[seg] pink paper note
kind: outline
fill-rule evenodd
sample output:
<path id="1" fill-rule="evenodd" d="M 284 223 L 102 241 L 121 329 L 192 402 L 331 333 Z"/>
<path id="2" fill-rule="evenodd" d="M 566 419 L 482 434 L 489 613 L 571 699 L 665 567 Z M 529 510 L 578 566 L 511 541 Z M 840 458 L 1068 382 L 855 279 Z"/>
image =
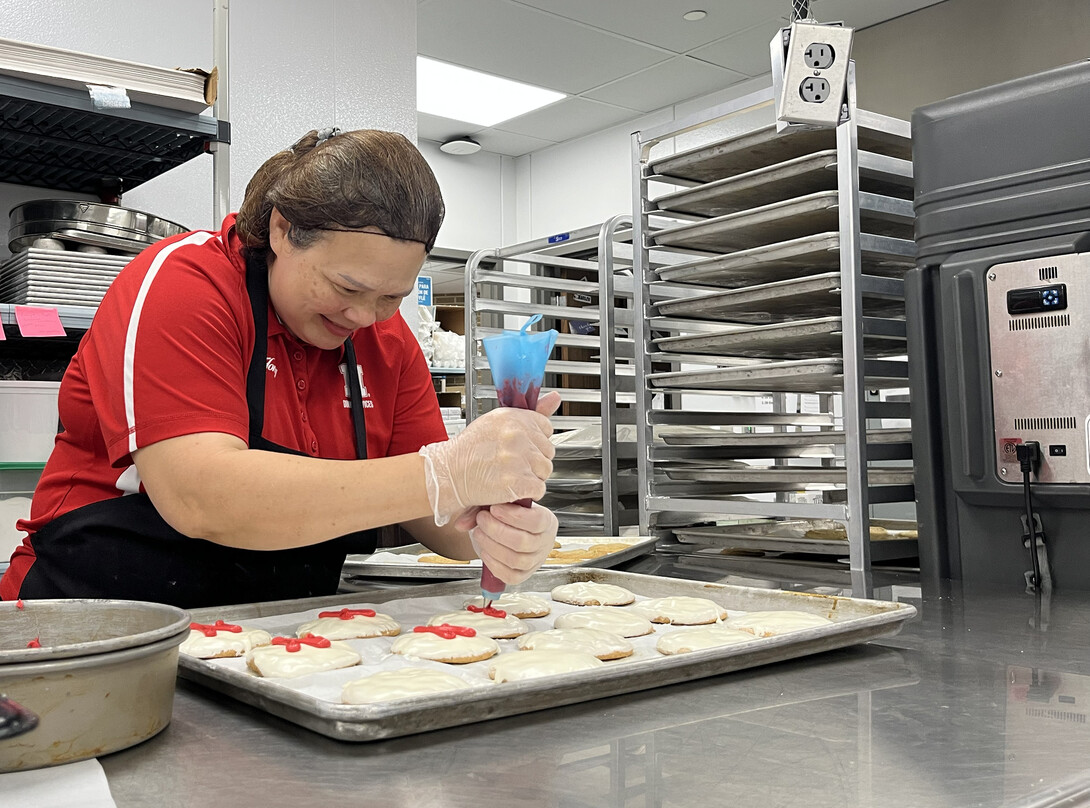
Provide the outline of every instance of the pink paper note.
<path id="1" fill-rule="evenodd" d="M 24 306 L 16 306 L 15 307 L 15 316 L 22 337 L 43 337 L 66 336 L 66 332 L 62 326 L 58 310 L 50 307 Z"/>

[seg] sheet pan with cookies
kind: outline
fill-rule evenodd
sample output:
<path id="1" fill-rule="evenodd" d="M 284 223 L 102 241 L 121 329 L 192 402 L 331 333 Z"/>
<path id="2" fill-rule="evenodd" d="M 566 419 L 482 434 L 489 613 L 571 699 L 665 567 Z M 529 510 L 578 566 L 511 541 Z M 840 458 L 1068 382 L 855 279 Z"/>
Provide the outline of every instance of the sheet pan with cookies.
<path id="1" fill-rule="evenodd" d="M 342 570 L 346 574 L 356 576 L 452 579 L 476 578 L 480 576 L 481 563 L 479 559 L 467 560 L 450 559 L 435 554 L 419 543 L 399 547 L 384 549 L 370 555 L 349 555 Z M 650 552 L 654 549 L 655 537 L 637 536 L 558 536 L 544 567 L 559 568 L 572 566 L 611 567 Z"/>
<path id="2" fill-rule="evenodd" d="M 193 610 L 193 620 L 206 629 L 221 629 L 228 648 L 245 632 L 252 646 L 229 656 L 202 642 L 202 652 L 180 654 L 179 675 L 324 735 L 348 741 L 379 740 L 616 695 L 757 666 L 850 645 L 897 633 L 917 610 L 905 604 L 690 581 L 609 570 L 569 569 L 539 572 L 487 609 L 481 601 L 477 581 L 446 582 L 348 595 Z"/>

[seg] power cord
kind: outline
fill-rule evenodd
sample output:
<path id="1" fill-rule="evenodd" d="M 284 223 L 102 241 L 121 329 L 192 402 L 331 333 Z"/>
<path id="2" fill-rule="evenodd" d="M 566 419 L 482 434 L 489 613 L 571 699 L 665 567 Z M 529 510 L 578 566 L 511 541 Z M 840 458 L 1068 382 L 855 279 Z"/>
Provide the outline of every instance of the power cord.
<path id="1" fill-rule="evenodd" d="M 1051 573 L 1049 568 L 1043 528 L 1039 515 L 1033 512 L 1031 493 L 1031 474 L 1036 474 L 1041 462 L 1040 444 L 1034 440 L 1016 445 L 1016 455 L 1022 471 L 1025 506 L 1025 513 L 1021 519 L 1023 527 L 1022 537 L 1024 546 L 1030 551 L 1032 570 L 1025 573 L 1029 591 L 1051 591 L 1052 587 Z"/>

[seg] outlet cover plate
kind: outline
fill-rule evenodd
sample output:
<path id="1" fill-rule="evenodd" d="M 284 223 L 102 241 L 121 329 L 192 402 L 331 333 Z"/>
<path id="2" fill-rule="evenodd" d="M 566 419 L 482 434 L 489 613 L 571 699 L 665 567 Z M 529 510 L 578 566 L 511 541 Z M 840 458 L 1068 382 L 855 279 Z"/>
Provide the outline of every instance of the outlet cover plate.
<path id="1" fill-rule="evenodd" d="M 790 25 L 790 37 L 786 48 L 783 77 L 777 99 L 777 119 L 780 123 L 835 127 L 839 123 L 854 30 L 840 25 L 795 22 Z M 813 65 L 828 65 L 821 68 Z"/>

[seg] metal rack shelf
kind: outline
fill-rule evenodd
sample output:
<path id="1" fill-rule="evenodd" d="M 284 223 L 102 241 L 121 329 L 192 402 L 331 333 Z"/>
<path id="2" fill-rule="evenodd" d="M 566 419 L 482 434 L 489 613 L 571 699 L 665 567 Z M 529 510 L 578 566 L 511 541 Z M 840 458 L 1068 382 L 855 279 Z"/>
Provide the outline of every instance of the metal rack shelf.
<path id="1" fill-rule="evenodd" d="M 873 559 L 915 555 L 915 539 L 907 535 L 881 552 L 869 534 L 873 503 L 912 502 L 911 430 L 885 427 L 882 420 L 906 418 L 906 408 L 870 400 L 878 391 L 908 387 L 902 275 L 914 265 L 911 146 L 909 123 L 856 109 L 853 64 L 848 71 L 848 119 L 834 129 L 790 128 L 778 134 L 773 123 L 671 155 L 658 156 L 673 137 L 769 104 L 771 88 L 632 136 L 635 259 L 634 320 L 641 527 L 668 541 L 673 530 L 696 544 L 846 557 L 856 594 L 871 593 Z M 825 524 L 827 519 L 844 526 L 846 539 L 817 549 L 812 541 L 785 542 L 779 528 Z M 762 517 L 762 526 L 738 532 L 723 528 L 723 542 L 697 540 L 694 526 L 741 516 Z M 808 395 L 819 411 L 794 412 Z M 651 252 L 673 253 L 675 261 L 650 260 Z"/>
<path id="2" fill-rule="evenodd" d="M 527 317 L 541 313 L 544 328 L 554 327 L 561 332 L 552 358 L 547 362 L 542 393 L 560 390 L 564 403 L 560 414 L 551 419 L 556 430 L 586 429 L 588 444 L 563 446 L 548 484 L 546 500 L 559 517 L 562 532 L 617 534 L 621 526 L 635 524 L 638 513 L 636 506 L 635 446 L 631 427 L 627 427 L 628 443 L 618 440 L 618 428 L 635 422 L 635 372 L 630 301 L 633 293 L 633 278 L 617 274 L 632 265 L 614 251 L 618 247 L 630 256 L 631 217 L 617 216 L 599 227 L 585 228 L 551 238 L 474 253 L 467 262 L 465 276 L 467 374 L 466 379 L 467 421 L 497 405 L 495 390 L 481 343 L 484 338 L 520 324 Z"/>

